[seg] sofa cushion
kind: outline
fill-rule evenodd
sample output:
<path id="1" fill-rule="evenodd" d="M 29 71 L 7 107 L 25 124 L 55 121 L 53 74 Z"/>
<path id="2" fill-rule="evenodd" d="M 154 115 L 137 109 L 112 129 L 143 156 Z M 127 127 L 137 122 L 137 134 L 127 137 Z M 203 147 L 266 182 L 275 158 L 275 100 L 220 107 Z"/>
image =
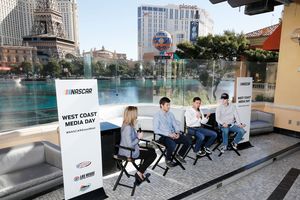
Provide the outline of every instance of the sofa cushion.
<path id="1" fill-rule="evenodd" d="M 272 124 L 265 121 L 259 120 L 255 120 L 257 121 L 251 121 L 250 129 L 257 129 L 266 128 L 273 127 L 273 126 Z"/>
<path id="2" fill-rule="evenodd" d="M 155 113 L 157 113 L 160 109 L 159 105 L 155 106 L 157 105 L 139 105 L 137 106 L 138 108 L 138 116 L 142 116 L 153 117 Z"/>
<path id="3" fill-rule="evenodd" d="M 153 131 L 153 117 L 142 116 L 138 116 L 138 120 L 137 127 L 136 127 L 137 129 L 140 124 L 141 129 L 145 131 Z"/>
<path id="4" fill-rule="evenodd" d="M 45 160 L 44 147 L 43 143 L 39 142 L 33 142 L 35 143 L 31 143 L 8 148 L 0 149 L 0 175 L 15 171 L 32 166 L 38 164 L 43 163 Z"/>
<path id="5" fill-rule="evenodd" d="M 252 110 L 251 113 L 251 121 L 255 121 L 258 120 L 258 112 L 254 110 Z"/>
<path id="6" fill-rule="evenodd" d="M 50 165 L 43 163 L 17 171 L 5 174 L 0 176 L 0 197 L 2 197 L 25 189 L 48 181 L 56 178 L 62 176 L 62 170 L 59 169 Z"/>

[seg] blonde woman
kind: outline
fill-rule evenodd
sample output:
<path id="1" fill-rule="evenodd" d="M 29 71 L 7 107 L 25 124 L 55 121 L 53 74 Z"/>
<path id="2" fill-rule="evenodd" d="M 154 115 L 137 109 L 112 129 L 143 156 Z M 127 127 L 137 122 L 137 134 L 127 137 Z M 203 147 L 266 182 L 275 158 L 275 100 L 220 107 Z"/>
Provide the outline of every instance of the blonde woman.
<path id="1" fill-rule="evenodd" d="M 136 123 L 137 119 L 137 107 L 133 106 L 129 106 L 125 108 L 123 119 L 123 124 L 121 130 L 121 139 L 120 146 L 128 147 L 132 148 L 136 149 L 132 152 L 132 158 L 138 159 L 142 159 L 143 161 L 139 168 L 139 169 L 135 175 L 137 185 L 141 184 L 145 179 L 145 177 L 147 177 L 151 174 L 143 175 L 146 170 L 151 164 L 155 159 L 157 155 L 156 154 L 155 150 L 152 148 L 144 148 L 146 147 L 140 148 L 139 145 L 139 141 L 143 136 L 143 132 L 137 132 L 135 128 Z M 119 151 L 119 155 L 130 157 L 131 152 L 128 150 L 120 148 Z"/>

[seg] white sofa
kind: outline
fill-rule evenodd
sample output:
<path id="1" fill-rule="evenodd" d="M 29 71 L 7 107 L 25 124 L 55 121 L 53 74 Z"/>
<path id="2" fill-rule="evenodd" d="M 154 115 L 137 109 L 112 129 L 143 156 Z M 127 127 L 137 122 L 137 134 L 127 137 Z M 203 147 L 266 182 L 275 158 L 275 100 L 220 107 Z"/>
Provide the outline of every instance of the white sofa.
<path id="1" fill-rule="evenodd" d="M 155 113 L 159 111 L 160 108 L 158 104 L 157 105 L 153 104 L 129 104 L 136 107 L 138 108 L 138 121 L 137 126 L 140 125 L 141 129 L 147 131 L 153 131 L 153 117 Z M 122 125 L 123 118 L 123 114 L 125 107 L 130 105 L 126 104 L 122 105 L 108 105 L 100 106 L 99 109 L 99 113 L 101 121 L 105 121 L 109 122 L 118 126 Z M 181 131 L 184 131 L 184 116 L 185 108 L 181 106 L 171 106 L 170 110 L 174 115 L 176 119 L 180 125 L 181 129 Z"/>
<path id="2" fill-rule="evenodd" d="M 29 143 L 8 148 L 0 149 L 0 200 L 17 200 L 24 199 L 36 194 L 46 191 L 63 183 L 63 176 L 61 158 L 60 147 L 45 141 L 39 142 Z"/>
<path id="3" fill-rule="evenodd" d="M 272 113 L 265 112 L 258 110 L 252 110 L 251 113 L 250 133 L 250 135 L 258 135 L 264 133 L 269 133 L 273 132 L 274 128 L 274 121 L 275 115 Z"/>

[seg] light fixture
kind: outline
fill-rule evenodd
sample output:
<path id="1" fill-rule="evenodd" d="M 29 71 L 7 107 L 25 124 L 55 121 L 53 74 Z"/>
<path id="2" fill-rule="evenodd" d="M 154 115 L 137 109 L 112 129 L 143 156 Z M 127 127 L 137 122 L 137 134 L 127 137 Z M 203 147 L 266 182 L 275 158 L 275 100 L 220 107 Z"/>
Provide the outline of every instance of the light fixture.
<path id="1" fill-rule="evenodd" d="M 291 40 L 299 44 L 300 46 L 300 28 L 296 28 L 298 29 L 295 29 L 291 35 Z"/>

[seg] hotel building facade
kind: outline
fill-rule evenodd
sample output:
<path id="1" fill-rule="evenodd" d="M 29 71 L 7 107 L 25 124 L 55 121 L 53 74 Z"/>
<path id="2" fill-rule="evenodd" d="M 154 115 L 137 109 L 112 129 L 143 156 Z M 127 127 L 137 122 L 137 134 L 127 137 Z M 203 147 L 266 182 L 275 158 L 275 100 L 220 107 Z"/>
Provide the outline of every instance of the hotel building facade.
<path id="1" fill-rule="evenodd" d="M 195 5 L 179 5 L 169 4 L 165 6 L 144 5 L 138 6 L 138 60 L 151 59 L 155 55 L 159 53 L 152 45 L 152 39 L 155 34 L 156 33 L 161 30 L 165 30 L 171 34 L 173 40 L 173 44 L 169 51 L 174 52 L 178 43 L 185 41 L 190 41 L 195 43 L 197 36 L 205 36 L 209 34 L 213 34 L 214 23 L 208 12 L 202 9 Z"/>

